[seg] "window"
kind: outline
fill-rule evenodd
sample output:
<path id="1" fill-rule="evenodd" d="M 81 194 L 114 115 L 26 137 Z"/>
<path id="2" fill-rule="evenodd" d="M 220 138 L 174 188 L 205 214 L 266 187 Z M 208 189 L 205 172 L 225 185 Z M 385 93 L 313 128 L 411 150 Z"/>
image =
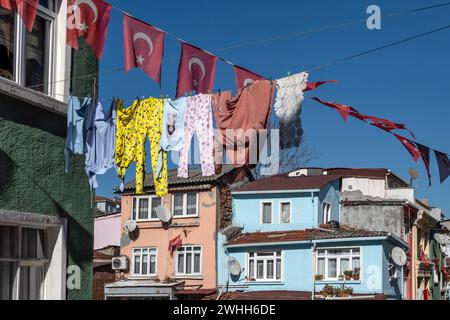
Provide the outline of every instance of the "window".
<path id="1" fill-rule="evenodd" d="M 355 269 L 360 270 L 360 248 L 343 248 L 341 249 L 320 249 L 317 251 L 316 270 L 316 274 L 323 275 L 325 280 L 338 280 L 339 276 L 343 275 L 345 271 L 355 271 Z"/>
<path id="2" fill-rule="evenodd" d="M 153 196 L 148 196 L 144 197 L 133 197 L 133 220 L 143 220 L 158 219 L 156 212 L 156 208 L 162 204 L 162 198 Z"/>
<path id="3" fill-rule="evenodd" d="M 51 80 L 51 60 L 53 56 L 53 42 L 54 28 L 56 16 L 54 0 L 40 0 L 35 21 L 31 32 L 28 31 L 18 14 L 4 9 L 0 9 L 0 76 L 16 82 L 21 85 L 29 87 L 40 92 L 47 93 L 50 91 L 47 85 Z"/>
<path id="4" fill-rule="evenodd" d="M 281 202 L 280 205 L 280 219 L 281 223 L 290 223 L 291 221 L 291 203 L 289 202 Z"/>
<path id="5" fill-rule="evenodd" d="M 274 252 L 248 252 L 248 271 L 247 278 L 257 281 L 282 281 L 282 271 L 283 259 L 281 250 Z"/>
<path id="6" fill-rule="evenodd" d="M 272 203 L 270 202 L 262 202 L 261 215 L 261 222 L 264 224 L 271 224 L 272 222 Z"/>
<path id="7" fill-rule="evenodd" d="M 47 241 L 46 230 L 42 229 L 14 226 L 0 226 L 0 300 L 10 300 L 14 299 L 29 300 L 36 300 L 44 298 L 44 289 L 45 271 L 48 265 L 47 252 Z"/>
<path id="8" fill-rule="evenodd" d="M 201 246 L 184 246 L 176 250 L 176 275 L 201 275 L 201 258 L 202 250 Z"/>
<path id="9" fill-rule="evenodd" d="M 172 209 L 174 217 L 193 216 L 198 216 L 198 193 L 177 193 L 173 194 L 173 209 Z"/>
<path id="10" fill-rule="evenodd" d="M 133 265 L 132 269 L 133 271 L 133 275 L 146 276 L 151 276 L 156 275 L 157 252 L 157 248 L 133 248 Z"/>
<path id="11" fill-rule="evenodd" d="M 328 223 L 331 219 L 331 204 L 327 203 L 323 203 L 323 218 L 322 223 Z"/>

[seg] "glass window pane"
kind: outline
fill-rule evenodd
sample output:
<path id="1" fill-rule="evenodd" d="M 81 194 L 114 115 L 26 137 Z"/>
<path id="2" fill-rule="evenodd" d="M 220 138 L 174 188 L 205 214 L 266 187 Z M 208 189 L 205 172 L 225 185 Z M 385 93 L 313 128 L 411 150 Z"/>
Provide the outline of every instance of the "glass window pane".
<path id="1" fill-rule="evenodd" d="M 173 212 L 174 216 L 178 216 L 183 215 L 183 194 L 175 194 L 173 195 L 174 199 L 173 201 L 174 207 Z"/>
<path id="2" fill-rule="evenodd" d="M 0 226 L 0 258 L 17 258 L 18 252 L 17 248 L 18 242 L 17 235 L 18 237 L 18 231 L 17 227 L 4 226 Z"/>
<path id="3" fill-rule="evenodd" d="M 257 260 L 257 279 L 263 279 L 264 277 L 264 261 L 262 260 Z"/>
<path id="4" fill-rule="evenodd" d="M 272 223 L 272 204 L 270 203 L 263 203 L 263 223 Z"/>
<path id="5" fill-rule="evenodd" d="M 0 262 L 0 300 L 12 300 L 13 296 L 13 290 L 14 280 L 16 276 L 17 270 L 17 263 L 13 262 Z"/>
<path id="6" fill-rule="evenodd" d="M 37 229 L 26 228 L 22 228 L 22 252 L 21 257 L 24 258 L 37 258 Z"/>
<path id="7" fill-rule="evenodd" d="M 133 198 L 133 202 L 132 215 L 133 220 L 136 220 L 136 203 L 137 199 L 135 198 Z"/>
<path id="8" fill-rule="evenodd" d="M 152 274 L 155 274 L 156 272 L 156 254 L 154 253 L 150 255 L 150 272 L 148 273 Z"/>
<path id="9" fill-rule="evenodd" d="M 146 254 L 142 256 L 142 274 L 145 275 L 148 273 L 148 258 L 149 258 L 148 254 Z"/>
<path id="10" fill-rule="evenodd" d="M 337 260 L 335 259 L 328 259 L 328 278 L 337 278 Z"/>
<path id="11" fill-rule="evenodd" d="M 352 270 L 355 270 L 356 268 L 360 268 L 360 258 L 358 257 L 353 257 L 352 260 Z"/>
<path id="12" fill-rule="evenodd" d="M 316 274 L 325 276 L 325 258 L 321 258 L 317 259 L 317 270 Z"/>
<path id="13" fill-rule="evenodd" d="M 42 286 L 43 278 L 43 268 L 39 266 L 35 266 L 31 267 L 20 267 L 20 283 L 19 298 L 22 300 L 38 300 L 42 298 L 43 290 Z"/>
<path id="14" fill-rule="evenodd" d="M 360 249 L 359 248 L 356 248 L 352 249 L 352 254 L 355 255 L 359 255 L 360 253 Z"/>
<path id="15" fill-rule="evenodd" d="M 139 199 L 139 219 L 148 219 L 148 213 L 149 203 L 149 199 L 147 198 L 141 198 L 143 199 Z"/>
<path id="16" fill-rule="evenodd" d="M 184 273 L 184 254 L 182 253 L 178 253 L 178 273 Z"/>
<path id="17" fill-rule="evenodd" d="M 197 252 L 194 256 L 194 273 L 200 273 L 200 254 L 198 253 Z"/>
<path id="18" fill-rule="evenodd" d="M 186 274 L 191 274 L 192 272 L 192 253 L 186 253 Z"/>
<path id="19" fill-rule="evenodd" d="M 140 255 L 136 255 L 135 257 L 134 264 L 134 273 L 136 274 L 140 274 L 140 267 L 141 257 Z"/>
<path id="20" fill-rule="evenodd" d="M 281 206 L 281 222 L 284 223 L 290 223 L 290 219 L 291 214 L 290 211 L 291 211 L 290 207 L 290 203 L 282 203 Z"/>
<path id="21" fill-rule="evenodd" d="M 249 271 L 248 276 L 249 278 L 253 278 L 255 277 L 254 272 L 255 271 L 254 268 L 254 260 L 250 260 L 249 263 Z"/>
<path id="22" fill-rule="evenodd" d="M 26 60 L 25 79 L 25 85 L 35 90 L 42 92 L 47 93 L 47 85 L 45 84 L 47 80 L 47 71 L 48 67 L 47 58 L 47 39 L 50 22 L 37 15 L 36 19 L 31 33 L 27 32 L 26 37 L 26 45 L 25 56 Z"/>
<path id="23" fill-rule="evenodd" d="M 274 277 L 274 261 L 272 260 L 268 260 L 267 263 L 267 278 L 269 279 L 273 279 Z"/>
<path id="24" fill-rule="evenodd" d="M 277 259 L 276 262 L 276 278 L 277 280 L 281 279 L 281 259 Z"/>
<path id="25" fill-rule="evenodd" d="M 197 193 L 188 193 L 187 196 L 187 214 L 190 215 L 196 215 L 197 213 Z"/>
<path id="26" fill-rule="evenodd" d="M 157 219 L 156 208 L 161 205 L 162 201 L 163 200 L 159 197 L 155 197 L 157 198 L 152 198 L 151 209 L 151 218 L 153 219 Z"/>
<path id="27" fill-rule="evenodd" d="M 0 8 L 0 76 L 6 78 L 10 80 L 14 80 L 14 59 L 15 55 L 14 51 L 15 33 L 15 23 L 14 14 L 10 11 Z"/>
<path id="28" fill-rule="evenodd" d="M 348 271 L 350 270 L 350 266 L 349 259 L 340 259 L 340 274 L 342 274 L 345 272 L 343 271 Z"/>

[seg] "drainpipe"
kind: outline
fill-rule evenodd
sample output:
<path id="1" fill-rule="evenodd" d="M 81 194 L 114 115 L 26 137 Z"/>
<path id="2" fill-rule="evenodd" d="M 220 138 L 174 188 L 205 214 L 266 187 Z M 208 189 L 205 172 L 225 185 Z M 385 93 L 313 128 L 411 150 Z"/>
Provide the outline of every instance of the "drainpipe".
<path id="1" fill-rule="evenodd" d="M 313 282 L 312 295 L 311 300 L 315 300 L 315 287 L 316 283 L 315 276 L 315 270 L 316 252 L 316 245 L 315 241 L 314 244 L 311 239 L 310 243 L 312 244 L 312 264 Z"/>

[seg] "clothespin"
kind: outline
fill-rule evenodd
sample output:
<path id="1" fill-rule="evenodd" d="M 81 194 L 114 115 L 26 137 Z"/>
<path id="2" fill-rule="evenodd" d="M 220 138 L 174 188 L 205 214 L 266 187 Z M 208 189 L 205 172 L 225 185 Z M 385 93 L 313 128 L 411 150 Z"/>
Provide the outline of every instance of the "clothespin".
<path id="1" fill-rule="evenodd" d="M 289 70 L 288 72 L 288 76 L 291 76 L 291 72 Z"/>
<path id="2" fill-rule="evenodd" d="M 166 99 L 169 99 L 169 95 L 167 93 L 166 95 Z"/>

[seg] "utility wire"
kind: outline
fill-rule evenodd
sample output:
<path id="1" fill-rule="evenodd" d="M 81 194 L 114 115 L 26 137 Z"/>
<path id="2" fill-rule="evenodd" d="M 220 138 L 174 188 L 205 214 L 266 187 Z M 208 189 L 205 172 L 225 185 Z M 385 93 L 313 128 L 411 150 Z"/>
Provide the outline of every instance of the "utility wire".
<path id="1" fill-rule="evenodd" d="M 282 35 L 254 41 L 229 46 L 216 49 L 215 51 L 225 51 L 250 46 L 284 39 L 312 34 L 341 28 L 361 23 L 366 22 L 366 19 L 361 19 L 352 21 L 310 30 Z M 28 88 L 32 88 L 50 84 L 86 78 L 107 73 L 124 71 L 125 67 L 115 67 L 117 68 L 102 71 L 97 73 L 63 79 L 45 83 L 28 86 Z M 450 2 L 443 3 L 431 6 L 423 7 L 401 12 L 386 14 L 385 17 L 394 17 L 411 14 L 424 11 L 438 8 L 446 6 L 450 6 Z M 129 13 L 113 5 L 112 6 L 113 9 L 140 21 L 148 25 L 148 23 L 135 17 Z M 152 25 L 154 27 L 180 42 L 186 42 L 186 41 L 173 34 Z M 217 57 L 222 61 L 231 65 L 235 65 L 235 64 L 223 58 Z M 168 58 L 166 61 L 176 60 L 178 58 Z M 316 71 L 316 68 L 311 69 Z M 204 50 L 204 51 L 209 53 L 208 51 Z"/>

